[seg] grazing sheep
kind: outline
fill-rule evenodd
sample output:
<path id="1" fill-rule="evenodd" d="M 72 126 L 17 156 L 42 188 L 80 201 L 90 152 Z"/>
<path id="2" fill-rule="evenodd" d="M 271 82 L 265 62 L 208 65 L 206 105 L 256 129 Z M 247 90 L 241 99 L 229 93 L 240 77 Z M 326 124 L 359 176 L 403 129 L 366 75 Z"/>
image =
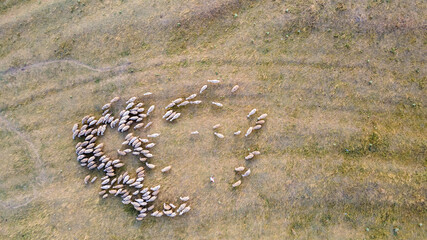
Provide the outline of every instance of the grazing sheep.
<path id="1" fill-rule="evenodd" d="M 110 127 L 113 128 L 115 128 L 117 124 L 119 121 L 119 119 L 117 119 L 115 120 L 110 123 Z"/>
<path id="2" fill-rule="evenodd" d="M 202 88 L 200 90 L 199 94 L 203 94 L 201 93 L 203 92 L 207 89 L 207 85 L 206 85 L 202 86 Z"/>
<path id="3" fill-rule="evenodd" d="M 154 111 L 155 107 L 154 105 L 151 105 L 147 111 L 147 115 L 148 115 L 152 112 Z"/>
<path id="4" fill-rule="evenodd" d="M 233 186 L 231 187 L 235 188 L 241 185 L 241 180 L 239 180 L 231 185 Z"/>
<path id="5" fill-rule="evenodd" d="M 168 172 L 171 168 L 171 166 L 168 166 L 162 169 L 161 170 L 162 173 Z"/>
<path id="6" fill-rule="evenodd" d="M 214 132 L 215 136 L 216 136 L 221 139 L 224 138 L 224 135 L 216 132 Z"/>
<path id="7" fill-rule="evenodd" d="M 88 115 L 87 115 L 83 117 L 82 120 L 82 124 L 86 123 L 90 116 Z"/>
<path id="8" fill-rule="evenodd" d="M 253 131 L 253 127 L 249 127 L 249 128 L 246 133 L 245 136 L 245 137 L 249 136 L 252 132 Z"/>
<path id="9" fill-rule="evenodd" d="M 265 113 L 261 115 L 257 118 L 258 121 L 261 120 L 265 119 L 267 116 L 267 114 Z"/>
<path id="10" fill-rule="evenodd" d="M 220 80 L 207 80 L 207 82 L 217 84 L 215 83 L 220 83 Z"/>
<path id="11" fill-rule="evenodd" d="M 171 208 L 171 206 L 166 203 L 163 203 L 163 206 L 165 210 L 170 210 Z"/>
<path id="12" fill-rule="evenodd" d="M 244 170 L 245 168 L 242 166 L 240 167 L 235 168 L 236 173 L 237 172 L 240 172 Z"/>
<path id="13" fill-rule="evenodd" d="M 252 154 L 255 155 L 260 155 L 261 154 L 260 151 L 253 151 Z"/>
<path id="14" fill-rule="evenodd" d="M 144 171 L 144 168 L 142 167 L 140 167 L 136 169 L 136 173 L 138 174 L 140 172 Z"/>
<path id="15" fill-rule="evenodd" d="M 186 197 L 180 197 L 180 200 L 185 202 L 189 200 L 190 199 L 189 196 L 184 196 Z"/>
<path id="16" fill-rule="evenodd" d="M 247 116 L 247 118 L 248 118 L 254 114 L 256 113 L 257 109 L 252 109 Z"/>
<path id="17" fill-rule="evenodd" d="M 195 104 L 196 105 L 201 103 L 203 101 L 199 100 L 195 100 L 197 101 L 190 101 L 190 104 Z"/>
<path id="18" fill-rule="evenodd" d="M 236 92 L 239 88 L 239 85 L 235 85 L 231 90 L 232 93 Z"/>
<path id="19" fill-rule="evenodd" d="M 255 125 L 253 128 L 253 130 L 258 130 L 262 128 L 262 125 Z"/>
<path id="20" fill-rule="evenodd" d="M 149 138 L 155 138 L 161 135 L 159 134 L 161 133 L 154 133 L 146 136 Z"/>
<path id="21" fill-rule="evenodd" d="M 166 119 L 166 121 L 168 121 L 174 117 L 177 113 L 178 112 L 172 112 Z"/>
<path id="22" fill-rule="evenodd" d="M 179 107 L 184 106 L 189 104 L 189 101 L 184 101 L 179 104 L 176 106 Z"/>
<path id="23" fill-rule="evenodd" d="M 265 120 L 260 120 L 256 122 L 257 125 L 261 125 L 265 123 Z"/>
<path id="24" fill-rule="evenodd" d="M 171 108 L 175 106 L 176 104 L 172 102 L 173 103 L 171 103 L 164 108 L 166 109 Z"/>
<path id="25" fill-rule="evenodd" d="M 149 164 L 151 163 L 146 162 L 146 166 L 151 169 L 154 169 L 155 167 L 155 165 L 153 164 Z"/>
<path id="26" fill-rule="evenodd" d="M 126 101 L 126 104 L 133 102 L 138 98 L 136 97 L 131 97 L 131 98 L 127 100 L 129 101 Z"/>
<path id="27" fill-rule="evenodd" d="M 249 154 L 245 157 L 245 160 L 249 160 L 253 158 L 254 156 L 255 155 L 251 153 Z"/>
<path id="28" fill-rule="evenodd" d="M 249 168 L 243 175 L 242 173 L 242 177 L 246 177 L 250 175 L 251 171 Z"/>
<path id="29" fill-rule="evenodd" d="M 198 94 L 194 94 L 190 95 L 190 96 L 186 98 L 186 100 L 190 100 L 195 98 L 197 95 Z"/>
<path id="30" fill-rule="evenodd" d="M 131 204 L 139 213 L 136 219 L 140 221 L 155 209 L 153 203 L 157 198 L 160 191 L 160 185 L 151 188 L 145 187 L 144 189 L 145 168 L 153 169 L 157 166 L 148 162 L 153 156 L 148 149 L 157 145 L 148 139 L 159 137 L 160 133 L 149 134 L 144 138 L 135 136 L 131 133 L 127 134 L 122 145 L 127 145 L 133 148 L 121 150 L 117 150 L 118 155 L 123 156 L 132 154 L 138 157 L 141 162 L 145 163 L 145 166 L 137 168 L 135 172 L 137 176 L 133 177 L 126 172 L 117 177 L 116 175 L 125 164 L 119 159 L 110 160 L 103 151 L 104 143 L 98 143 L 97 140 L 102 138 L 107 127 L 107 123 L 112 128 L 116 128 L 120 132 L 125 132 L 129 130 L 131 126 L 135 129 L 139 129 L 143 127 L 146 129 L 154 122 L 143 123 L 143 120 L 148 116 L 153 113 L 156 105 L 151 105 L 144 114 L 144 102 L 135 102 L 136 97 L 132 97 L 126 102 L 126 106 L 118 115 L 121 117 L 115 118 L 110 110 L 112 104 L 120 100 L 120 97 L 115 97 L 108 103 L 102 106 L 102 116 L 97 120 L 95 116 L 87 115 L 82 118 L 82 125 L 80 129 L 78 122 L 72 126 L 73 140 L 77 137 L 84 138 L 84 141 L 78 142 L 75 147 L 76 151 L 78 164 L 91 170 L 96 168 L 105 175 L 101 179 L 101 190 L 98 194 L 104 198 L 112 195 L 121 197 L 123 204 Z M 178 208 L 171 203 L 169 204 L 163 203 L 163 210 L 154 211 L 151 215 L 157 217 L 165 215 L 169 217 L 174 217 L 188 212 L 191 208 L 185 203 L 180 204 Z M 190 101 L 196 98 L 198 94 L 194 93 L 184 99 L 178 98 L 172 101 L 165 109 L 185 106 L 189 104 L 200 104 L 202 100 Z M 251 131 L 260 129 L 265 122 L 267 114 L 265 113 L 257 118 L 256 125 L 248 129 L 245 135 L 247 137 L 253 132 Z M 172 110 L 168 110 L 162 118 L 172 122 L 180 117 L 181 113 L 176 112 Z M 233 169 L 242 177 L 248 177 L 251 173 L 251 168 L 245 171 L 245 167 L 240 166 Z M 87 175 L 84 179 L 85 184 L 94 183 L 97 179 L 96 175 L 91 179 L 91 175 Z M 244 159 L 249 160 L 260 154 L 260 151 L 252 151 Z M 215 136 L 221 139 L 225 136 L 215 131 L 222 125 L 218 124 L 213 126 Z M 162 174 L 171 171 L 171 166 L 167 166 L 161 169 Z M 257 109 L 252 109 L 247 116 L 249 118 L 257 112 Z M 242 182 L 239 180 L 231 185 L 234 188 L 240 186 Z M 190 199 L 188 195 L 184 197 L 179 197 L 182 202 L 186 202 Z M 232 94 L 240 88 L 236 84 L 231 90 Z M 220 80 L 206 80 L 214 84 L 220 83 Z M 223 107 L 223 104 L 216 102 L 211 103 L 218 107 Z M 208 88 L 205 84 L 200 90 L 200 94 Z M 211 183 L 215 182 L 214 176 L 210 176 L 209 179 Z M 197 131 L 191 131 L 192 136 L 200 133 Z M 142 95 L 148 96 L 153 93 L 147 92 Z M 239 135 L 241 130 L 234 132 L 234 135 Z"/>
<path id="31" fill-rule="evenodd" d="M 130 102 L 126 107 L 125 109 L 127 110 L 133 107 L 134 106 L 134 102 Z"/>
<path id="32" fill-rule="evenodd" d="M 181 98 L 179 98 L 174 100 L 173 99 L 172 103 L 177 104 L 183 101 L 183 99 Z"/>
<path id="33" fill-rule="evenodd" d="M 87 184 L 88 184 L 88 182 L 91 176 L 89 175 L 87 175 L 84 179 L 84 183 Z"/>
<path id="34" fill-rule="evenodd" d="M 85 122 L 89 123 L 92 122 L 95 118 L 96 117 L 92 116 L 86 119 L 88 120 Z"/>
<path id="35" fill-rule="evenodd" d="M 110 103 L 114 103 L 120 100 L 120 97 L 113 97 L 115 98 L 111 99 Z"/>
<path id="36" fill-rule="evenodd" d="M 173 110 L 170 110 L 168 111 L 164 114 L 162 118 L 164 119 L 171 115 L 173 112 Z"/>
<path id="37" fill-rule="evenodd" d="M 218 106 L 219 107 L 223 107 L 223 104 L 216 102 L 212 102 L 212 104 Z"/>
<path id="38" fill-rule="evenodd" d="M 145 129 L 149 128 L 152 124 L 154 122 L 149 122 L 149 124 L 148 122 L 144 128 Z"/>
<path id="39" fill-rule="evenodd" d="M 75 137 L 79 135 L 79 130 L 75 130 L 73 133 L 73 134 L 72 138 L 75 139 Z"/>
<path id="40" fill-rule="evenodd" d="M 182 215 L 190 211 L 191 207 L 190 209 L 190 206 L 188 206 L 182 210 L 179 214 L 180 215 Z"/>
<path id="41" fill-rule="evenodd" d="M 139 112 L 143 112 L 144 110 L 144 108 L 140 108 L 145 104 L 141 102 L 139 103 L 136 105 L 135 104 L 135 108 L 138 108 L 137 112 L 138 111 Z"/>
<path id="42" fill-rule="evenodd" d="M 184 203 L 180 205 L 176 211 L 178 213 L 182 211 L 186 206 L 186 203 Z"/>
<path id="43" fill-rule="evenodd" d="M 175 120 L 180 117 L 181 113 L 176 113 L 170 120 L 171 122 Z"/>
<path id="44" fill-rule="evenodd" d="M 105 110 L 111 107 L 111 103 L 109 103 L 105 104 L 102 108 L 102 110 Z"/>

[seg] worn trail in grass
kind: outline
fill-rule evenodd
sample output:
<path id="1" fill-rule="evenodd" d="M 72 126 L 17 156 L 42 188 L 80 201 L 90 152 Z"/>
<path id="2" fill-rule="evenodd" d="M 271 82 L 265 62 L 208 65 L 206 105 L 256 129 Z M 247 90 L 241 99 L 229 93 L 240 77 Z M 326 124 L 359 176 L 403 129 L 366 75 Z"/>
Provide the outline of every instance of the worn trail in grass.
<path id="1" fill-rule="evenodd" d="M 1 146 L 0 199 L 4 206 L 0 212 L 0 238 L 36 239 L 128 239 L 157 237 L 161 239 L 288 239 L 425 239 L 426 157 L 426 111 L 425 22 L 426 4 L 422 1 L 236 1 L 232 0 L 179 2 L 161 1 L 65 1 L 8 1 L 0 4 L 0 75 Z M 135 221 L 133 212 L 115 199 L 99 200 L 97 185 L 85 186 L 82 180 L 89 172 L 77 165 L 71 133 L 71 126 L 84 116 L 99 111 L 103 104 L 115 96 L 141 96 L 146 91 L 154 92 L 144 102 L 158 106 L 152 117 L 156 120 L 149 133 L 161 132 L 152 161 L 159 165 L 173 165 L 172 171 L 166 176 L 154 171 L 147 176 L 147 184 L 159 182 L 163 189 L 159 201 L 172 201 L 174 196 L 190 195 L 192 211 L 182 218 L 150 218 L 141 223 Z M 159 121 L 164 112 L 159 110 L 173 99 L 194 93 L 209 79 L 219 78 L 223 84 L 206 92 L 203 101 L 219 101 L 225 105 L 221 111 L 207 104 L 185 110 L 174 125 Z M 248 127 L 246 115 L 253 107 L 270 115 L 262 132 L 247 140 L 230 136 L 234 131 Z M 236 178 L 233 168 L 244 164 L 248 148 L 262 151 L 260 158 L 248 164 L 253 171 L 239 189 L 233 191 L 230 185 Z M 219 141 L 212 134 L 212 126 L 220 122 L 226 139 Z M 123 136 L 115 132 L 104 140 L 113 150 Z M 237 83 L 241 86 L 236 95 L 230 95 L 230 89 Z M 201 133 L 197 138 L 188 134 L 195 129 Z M 208 183 L 211 175 L 215 175 L 215 185 Z M 41 171 L 45 180 L 39 185 Z M 35 190 L 37 198 L 31 198 Z"/>

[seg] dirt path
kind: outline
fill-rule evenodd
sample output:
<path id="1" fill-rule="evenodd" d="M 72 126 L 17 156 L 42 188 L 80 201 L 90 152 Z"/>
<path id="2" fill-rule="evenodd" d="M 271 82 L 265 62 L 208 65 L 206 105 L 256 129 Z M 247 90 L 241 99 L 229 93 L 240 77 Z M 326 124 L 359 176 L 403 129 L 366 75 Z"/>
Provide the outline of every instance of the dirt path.
<path id="1" fill-rule="evenodd" d="M 132 63 L 128 62 L 124 64 L 113 67 L 97 68 L 95 68 L 89 65 L 76 60 L 70 59 L 66 59 L 64 60 L 51 60 L 38 62 L 33 64 L 27 65 L 20 67 L 12 67 L 2 72 L 0 72 L 0 74 L 13 74 L 18 72 L 19 71 L 23 71 L 28 70 L 34 68 L 41 67 L 47 65 L 58 63 L 66 63 L 73 64 L 80 67 L 85 68 L 92 71 L 99 72 L 118 71 L 124 69 Z"/>
<path id="2" fill-rule="evenodd" d="M 35 164 L 36 171 L 38 171 L 38 175 L 33 183 L 33 193 L 18 197 L 20 199 L 12 199 L 6 202 L 1 200 L 0 203 L 4 208 L 12 208 L 14 209 L 26 206 L 31 202 L 38 197 L 38 193 L 37 189 L 44 185 L 47 180 L 47 176 L 45 171 L 43 167 L 43 162 L 37 149 L 34 144 L 31 140 L 28 135 L 19 130 L 15 125 L 8 120 L 0 113 L 0 122 L 3 127 L 12 132 L 16 134 L 25 144 L 31 153 L 31 157 Z"/>

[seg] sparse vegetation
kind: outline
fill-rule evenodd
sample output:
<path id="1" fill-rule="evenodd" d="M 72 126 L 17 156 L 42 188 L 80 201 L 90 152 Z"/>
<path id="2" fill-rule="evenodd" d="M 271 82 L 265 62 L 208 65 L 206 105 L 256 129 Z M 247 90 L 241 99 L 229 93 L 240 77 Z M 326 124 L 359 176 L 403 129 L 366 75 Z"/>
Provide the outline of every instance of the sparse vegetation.
<path id="1" fill-rule="evenodd" d="M 155 237 L 162 239 L 421 239 L 427 239 L 425 220 L 427 137 L 425 39 L 425 2 L 420 0 L 318 1 L 241 1 L 227 0 L 179 2 L 162 0 L 156 1 L 9 1 L 0 2 L 0 163 L 0 239 L 129 239 Z M 147 91 L 155 93 L 149 98 L 164 107 L 172 97 L 194 92 L 202 81 L 220 78 L 225 87 L 212 89 L 206 97 L 224 104 L 222 111 L 205 105 L 202 113 L 188 110 L 189 118 L 174 125 L 153 124 L 153 132 L 162 132 L 158 145 L 163 151 L 156 153 L 158 164 L 174 163 L 173 171 L 166 178 L 155 172 L 148 174 L 146 181 L 159 182 L 167 193 L 159 196 L 159 202 L 170 200 L 167 196 L 189 195 L 193 198 L 191 214 L 179 219 L 149 219 L 139 224 L 134 221 L 120 202 L 109 199 L 99 201 L 94 188 L 82 184 L 86 171 L 78 166 L 70 139 L 72 125 L 85 115 L 100 109 L 112 96 L 140 96 Z M 270 114 L 262 134 L 249 141 L 235 145 L 218 141 L 202 131 L 220 122 L 225 136 L 243 128 L 247 112 L 255 105 Z M 249 180 L 233 191 L 229 190 L 235 167 L 241 164 L 248 148 L 262 151 L 260 158 L 248 165 L 253 169 Z M 68 62 L 57 62 L 47 65 L 37 64 L 56 59 L 74 59 L 92 68 Z M 234 84 L 240 84 L 239 94 L 230 97 L 226 95 Z M 39 164 L 25 139 L 30 140 L 42 160 Z M 120 138 L 114 135 L 105 143 L 113 147 Z M 6 120 L 24 135 L 20 137 L 7 126 Z M 132 64 L 103 71 L 96 70 L 122 65 L 128 61 Z M 188 135 L 196 129 L 201 133 L 196 138 Z M 215 185 L 208 184 L 210 175 L 215 175 Z"/>

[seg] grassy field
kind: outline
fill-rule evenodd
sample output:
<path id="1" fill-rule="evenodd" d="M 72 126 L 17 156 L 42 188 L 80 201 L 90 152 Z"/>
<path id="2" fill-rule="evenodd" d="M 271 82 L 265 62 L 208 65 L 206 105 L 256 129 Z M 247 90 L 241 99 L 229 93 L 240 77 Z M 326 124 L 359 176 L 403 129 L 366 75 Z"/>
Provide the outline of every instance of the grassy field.
<path id="1" fill-rule="evenodd" d="M 426 85 L 427 3 L 420 0 L 348 0 L 245 1 L 229 0 L 202 1 L 70 0 L 6 0 L 0 2 L 0 183 L 0 239 L 202 239 L 426 239 L 427 151 L 427 102 Z M 86 186 L 82 179 L 90 172 L 77 164 L 71 127 L 85 115 L 94 114 L 99 117 L 102 106 L 116 95 L 125 99 L 136 95 L 147 105 L 155 104 L 152 129 L 138 134 L 160 132 L 152 161 L 160 168 L 149 172 L 145 182 L 149 185 L 162 184 L 157 206 L 166 201 L 176 201 L 179 196 L 189 195 L 192 209 L 186 216 L 172 218 L 147 218 L 140 222 L 135 221 L 136 213 L 115 198 L 101 199 L 98 195 L 100 182 Z M 173 99 L 197 92 L 207 79 L 221 79 L 221 85 L 210 87 L 200 99 L 205 104 L 185 108 L 176 123 L 161 121 L 165 106 Z M 252 123 L 245 116 L 253 108 L 269 115 L 265 126 L 249 138 L 231 136 L 234 131 L 247 129 Z M 240 165 L 249 166 L 253 172 L 237 190 L 230 187 L 237 177 L 232 169 Z M 125 135 L 108 129 L 104 141 L 111 154 L 118 148 Z M 263 152 L 257 159 L 246 163 L 244 158 L 249 149 Z M 220 130 L 226 137 L 221 140 L 214 137 L 211 127 L 219 122 L 222 126 Z M 160 166 L 173 165 L 170 174 L 161 174 Z M 210 105 L 210 100 L 224 103 L 222 110 Z M 137 166 L 134 159 L 125 157 L 128 168 Z M 241 86 L 234 96 L 229 90 L 237 83 Z M 146 91 L 154 92 L 149 98 L 141 96 Z M 200 131 L 200 136 L 190 136 L 190 131 Z M 208 182 L 211 175 L 215 176 L 215 184 Z"/>

